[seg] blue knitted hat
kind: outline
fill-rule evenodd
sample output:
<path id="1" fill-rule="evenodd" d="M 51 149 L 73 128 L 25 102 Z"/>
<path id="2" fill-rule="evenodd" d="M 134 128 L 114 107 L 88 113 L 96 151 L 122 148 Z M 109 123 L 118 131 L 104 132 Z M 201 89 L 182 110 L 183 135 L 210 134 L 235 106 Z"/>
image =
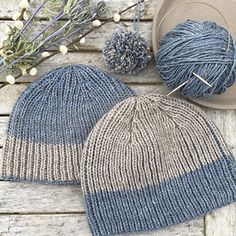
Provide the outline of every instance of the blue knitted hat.
<path id="1" fill-rule="evenodd" d="M 96 68 L 81 65 L 55 69 L 30 85 L 22 94 L 18 100 L 15 106 L 10 119 L 4 151 L 3 161 L 2 176 L 4 180 L 29 181 L 36 181 L 61 184 L 80 184 L 80 162 L 83 144 L 89 133 L 99 119 L 117 103 L 133 95 L 132 91 L 120 81 L 115 79 Z"/>
<path id="2" fill-rule="evenodd" d="M 88 219 L 92 234 L 98 236 L 117 234 L 138 231 L 148 231 L 173 225 L 205 214 L 217 208 L 230 203 L 236 200 L 236 163 L 215 125 L 209 119 L 200 109 L 184 101 L 169 97 L 158 95 L 149 95 L 145 96 L 128 98 L 117 105 L 99 121 L 89 136 L 85 144 L 81 166 L 81 179 Z"/>

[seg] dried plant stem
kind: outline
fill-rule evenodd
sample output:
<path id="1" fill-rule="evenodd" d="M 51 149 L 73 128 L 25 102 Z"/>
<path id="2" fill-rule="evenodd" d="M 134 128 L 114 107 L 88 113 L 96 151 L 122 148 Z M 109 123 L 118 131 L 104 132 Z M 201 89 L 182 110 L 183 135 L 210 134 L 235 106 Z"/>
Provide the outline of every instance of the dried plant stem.
<path id="1" fill-rule="evenodd" d="M 42 46 L 49 41 L 62 32 L 63 32 L 63 29 L 64 31 L 66 27 L 68 27 L 71 22 L 69 19 L 62 27 L 52 34 L 42 41 L 44 42 L 41 43 L 41 47 Z"/>
<path id="2" fill-rule="evenodd" d="M 22 20 L 23 20 L 23 16 L 26 10 L 27 9 L 22 9 L 20 13 L 20 17 L 18 17 Z M 4 46 L 0 47 L 0 50 L 4 48 L 2 47 Z M 29 4 L 31 0 L 28 0 Z"/>
<path id="3" fill-rule="evenodd" d="M 32 21 L 33 19 L 43 7 L 44 7 L 48 0 L 46 0 L 41 4 L 40 5 L 27 21 L 22 29 L 20 30 L 19 35 L 21 35 Z"/>
<path id="4" fill-rule="evenodd" d="M 80 40 L 88 35 L 93 32 L 110 22 L 113 22 L 113 17 L 110 18 L 106 20 L 107 21 L 102 22 L 100 26 L 93 27 L 85 33 L 67 45 L 68 48 L 70 48 L 72 47 L 80 41 Z M 47 60 L 51 58 L 60 53 L 60 51 L 59 50 L 52 52 L 49 57 L 43 58 L 38 61 L 33 65 L 29 68 L 28 67 L 27 72 L 28 72 L 33 68 L 41 64 Z M 142 0 L 139 2 L 134 4 L 119 12 L 120 15 L 124 14 L 124 13 L 141 3 L 145 1 L 143 0 Z M 14 76 L 16 80 L 23 76 L 21 72 L 20 72 L 15 76 Z M 0 85 L 0 89 L 8 85 L 8 83 L 4 83 Z"/>
<path id="5" fill-rule="evenodd" d="M 60 44 L 61 42 L 65 40 L 65 41 L 69 41 L 68 40 L 67 38 L 69 38 L 76 34 L 78 34 L 81 30 L 82 29 L 78 29 L 72 32 L 66 36 L 64 36 L 54 42 L 49 45 L 45 47 L 44 46 L 44 51 L 48 50 L 53 47 Z"/>
<path id="6" fill-rule="evenodd" d="M 64 16 L 66 15 L 62 12 L 64 11 L 61 11 L 57 16 L 52 19 L 53 20 L 49 22 L 47 26 L 34 37 L 31 41 L 31 43 L 32 43 L 36 40 L 45 32 L 60 19 Z"/>

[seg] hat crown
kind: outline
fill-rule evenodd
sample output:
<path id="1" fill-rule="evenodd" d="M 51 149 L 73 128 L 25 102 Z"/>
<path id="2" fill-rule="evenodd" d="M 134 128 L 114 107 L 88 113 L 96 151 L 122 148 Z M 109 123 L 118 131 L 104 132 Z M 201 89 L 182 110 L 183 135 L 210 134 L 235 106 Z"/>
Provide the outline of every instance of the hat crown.
<path id="1" fill-rule="evenodd" d="M 169 97 L 154 94 L 137 97 L 131 97 L 119 103 L 106 115 L 100 120 L 88 138 L 87 147 L 96 139 L 100 141 L 94 145 L 96 150 L 102 142 L 103 151 L 99 152 L 94 156 L 89 152 L 85 153 L 86 158 L 92 158 L 98 163 L 93 170 L 92 162 L 87 161 L 92 165 L 85 168 L 88 170 L 94 172 L 94 178 L 90 184 L 93 185 L 89 191 L 118 190 L 123 190 L 140 188 L 165 181 L 179 176 L 187 172 L 193 171 L 205 164 L 211 163 L 221 156 L 230 154 L 219 133 L 213 124 L 200 109 L 184 101 Z M 105 164 L 106 168 L 111 173 L 104 173 L 104 175 L 110 175 L 111 179 L 101 183 L 100 180 L 103 174 L 102 170 Z M 110 162 L 112 166 L 122 166 L 122 169 L 118 168 L 110 169 Z M 106 150 L 109 150 L 109 154 L 105 155 Z M 146 176 L 151 171 L 152 175 Z M 115 146 L 114 150 L 110 148 Z M 103 162 L 104 165 L 98 165 Z M 200 156 L 204 154 L 204 158 Z"/>
<path id="2" fill-rule="evenodd" d="M 18 100 L 12 114 L 9 129 L 9 134 L 22 139 L 42 143 L 52 144 L 69 143 L 80 143 L 85 140 L 96 121 L 114 105 L 119 101 L 133 95 L 130 89 L 126 87 L 123 83 L 113 78 L 96 68 L 82 65 L 72 65 L 63 68 L 59 68 L 47 74 L 29 86 L 23 93 Z"/>
<path id="3" fill-rule="evenodd" d="M 137 133 L 142 129 L 148 129 L 149 134 L 157 132 L 160 137 L 169 131 L 175 132 L 175 129 L 180 129 L 181 127 L 188 130 L 188 126 L 192 126 L 194 122 L 199 122 L 196 120 L 204 114 L 200 109 L 198 109 L 184 101 L 161 95 L 157 94 L 150 94 L 136 97 L 130 97 L 116 105 L 112 111 L 102 119 L 108 119 L 109 116 L 114 122 L 111 124 L 114 125 L 113 129 L 118 128 L 116 135 L 122 130 L 128 134 L 131 138 L 132 135 L 133 139 L 128 143 L 132 144 L 136 137 L 138 139 Z M 170 138 L 170 136 L 165 136 L 166 139 Z"/>

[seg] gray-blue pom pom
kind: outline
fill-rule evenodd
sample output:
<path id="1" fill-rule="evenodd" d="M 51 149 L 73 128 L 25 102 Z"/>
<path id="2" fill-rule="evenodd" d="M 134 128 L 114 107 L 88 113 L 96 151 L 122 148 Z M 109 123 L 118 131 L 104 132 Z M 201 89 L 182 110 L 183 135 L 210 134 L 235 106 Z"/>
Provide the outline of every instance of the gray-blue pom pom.
<path id="1" fill-rule="evenodd" d="M 128 31 L 124 29 L 120 29 L 111 35 L 111 36 L 105 43 L 103 50 L 103 54 L 105 62 L 107 66 L 111 71 L 123 74 L 135 74 L 147 66 L 151 59 L 150 49 L 147 43 L 143 37 L 141 37 L 139 33 L 132 31 Z"/>

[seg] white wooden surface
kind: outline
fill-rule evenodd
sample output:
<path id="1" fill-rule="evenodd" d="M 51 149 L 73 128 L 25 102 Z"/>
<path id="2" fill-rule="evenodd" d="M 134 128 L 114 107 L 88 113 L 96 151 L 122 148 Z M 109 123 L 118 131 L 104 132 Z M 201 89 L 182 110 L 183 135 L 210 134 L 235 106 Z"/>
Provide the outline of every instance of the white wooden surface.
<path id="1" fill-rule="evenodd" d="M 8 182 L 0 181 L 0 236 L 13 236 L 17 235 L 24 236 L 91 236 L 88 226 L 84 209 L 81 188 L 75 187 Z M 18 84 L 12 86 L 8 86 L 0 90 L 0 164 L 2 156 L 2 149 L 4 145 L 5 134 L 10 113 L 17 98 L 30 82 L 52 69 L 70 63 L 93 64 L 105 69 L 101 52 L 102 45 L 105 39 L 115 29 L 117 25 L 111 24 L 109 26 L 94 33 L 88 37 L 86 46 L 82 48 L 80 52 L 70 52 L 66 57 L 58 56 L 48 61 L 39 67 L 39 74 L 35 77 L 25 77 L 20 79 Z M 136 235 L 167 236 L 236 236 L 236 204 L 231 205 L 215 211 L 211 214 L 170 228 L 149 233 L 135 234 Z M 158 93 L 166 93 L 166 90 L 159 80 L 154 67 L 153 61 L 148 68 L 137 76 L 116 76 L 135 90 L 137 94 Z M 203 108 L 213 119 L 225 138 L 232 152 L 236 155 L 236 111 L 224 111 L 207 109 Z M 8 24 L 12 24 L 10 17 L 17 9 L 17 5 L 20 0 L 0 0 L 0 39 L 4 28 Z M 158 0 L 150 0 L 142 18 L 141 31 L 150 44 L 152 19 Z M 128 5 L 130 1 L 124 0 L 106 0 L 110 6 L 107 14 L 108 16 L 112 13 Z M 123 18 L 126 25 L 131 25 L 132 14 L 126 14 Z M 36 5 L 40 0 L 34 0 L 32 4 Z M 0 83 L 4 81 L 4 78 L 0 78 Z"/>

